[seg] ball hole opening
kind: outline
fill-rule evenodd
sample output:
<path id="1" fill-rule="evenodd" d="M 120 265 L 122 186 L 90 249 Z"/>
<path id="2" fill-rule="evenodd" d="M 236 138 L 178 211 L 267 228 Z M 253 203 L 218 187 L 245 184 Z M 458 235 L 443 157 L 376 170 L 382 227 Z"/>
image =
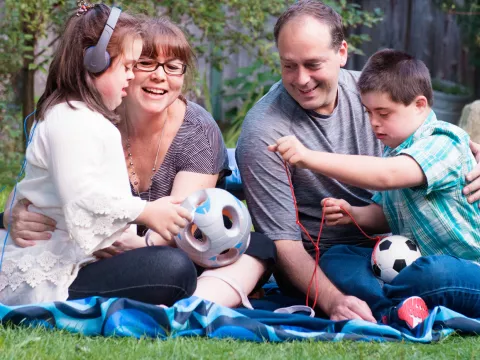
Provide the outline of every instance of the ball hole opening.
<path id="1" fill-rule="evenodd" d="M 233 216 L 228 209 L 224 209 L 222 212 L 223 217 L 224 225 L 226 229 L 231 229 L 233 225 Z"/>

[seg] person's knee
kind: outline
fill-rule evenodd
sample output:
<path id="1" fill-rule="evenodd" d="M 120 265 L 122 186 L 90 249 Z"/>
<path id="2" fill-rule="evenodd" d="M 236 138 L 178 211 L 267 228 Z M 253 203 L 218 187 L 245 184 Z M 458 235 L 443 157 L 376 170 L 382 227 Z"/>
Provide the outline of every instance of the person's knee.
<path id="1" fill-rule="evenodd" d="M 329 268 L 334 267 L 353 261 L 354 264 L 361 265 L 358 263 L 362 260 L 368 259 L 370 261 L 372 249 L 367 248 L 363 248 L 350 245 L 335 245 L 329 249 L 321 256 L 319 264 L 323 271 L 328 271 Z"/>
<path id="2" fill-rule="evenodd" d="M 401 271 L 393 281 L 392 284 L 396 284 L 406 282 L 414 282 L 423 287 L 427 284 L 435 288 L 437 287 L 448 286 L 449 282 L 456 281 L 459 272 L 463 272 L 463 268 L 470 265 L 467 261 L 446 255 L 435 255 L 433 256 L 423 256 L 414 261 L 411 265 Z"/>
<path id="3" fill-rule="evenodd" d="M 167 247 L 149 247 L 143 255 L 142 260 L 138 266 L 146 266 L 151 274 L 166 274 L 167 271 L 169 276 L 164 276 L 164 278 L 168 278 L 172 284 L 185 284 L 185 291 L 191 295 L 194 291 L 196 286 L 197 272 L 193 262 L 187 255 L 185 252 L 179 249 Z"/>

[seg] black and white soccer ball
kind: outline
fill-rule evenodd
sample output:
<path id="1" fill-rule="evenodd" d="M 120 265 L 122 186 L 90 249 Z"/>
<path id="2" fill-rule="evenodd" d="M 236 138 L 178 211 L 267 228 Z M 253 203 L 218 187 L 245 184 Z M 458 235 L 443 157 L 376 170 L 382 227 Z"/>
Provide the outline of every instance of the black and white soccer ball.
<path id="1" fill-rule="evenodd" d="M 414 262 L 418 258 L 422 256 L 416 244 L 411 240 L 403 236 L 397 235 L 393 235 L 383 239 L 376 244 L 373 251 L 371 259 L 371 263 L 374 274 L 386 283 L 390 283 L 398 274 L 402 270 Z"/>

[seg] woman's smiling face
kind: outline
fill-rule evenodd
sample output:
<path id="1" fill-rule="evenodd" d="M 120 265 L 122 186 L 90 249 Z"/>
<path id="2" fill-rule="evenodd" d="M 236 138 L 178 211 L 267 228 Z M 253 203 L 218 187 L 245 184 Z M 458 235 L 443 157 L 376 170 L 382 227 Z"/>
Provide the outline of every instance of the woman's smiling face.
<path id="1" fill-rule="evenodd" d="M 162 112 L 166 109 L 180 96 L 184 83 L 185 74 L 175 75 L 170 75 L 165 72 L 164 68 L 171 69 L 185 65 L 181 60 L 163 55 L 168 52 L 163 51 L 160 55 L 155 58 L 141 57 L 138 62 L 138 68 L 144 62 L 152 62 L 164 64 L 164 66 L 160 66 L 155 70 L 150 72 L 141 70 L 134 68 L 135 78 L 130 83 L 127 89 L 127 94 L 126 103 L 144 111 L 151 113 L 158 113 Z"/>

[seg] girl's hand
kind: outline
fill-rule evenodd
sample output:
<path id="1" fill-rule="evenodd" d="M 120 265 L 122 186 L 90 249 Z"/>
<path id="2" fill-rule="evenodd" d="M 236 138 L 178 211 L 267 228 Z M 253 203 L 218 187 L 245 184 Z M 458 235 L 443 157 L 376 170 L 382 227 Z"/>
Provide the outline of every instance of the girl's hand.
<path id="1" fill-rule="evenodd" d="M 326 224 L 328 226 L 343 225 L 352 223 L 352 220 L 348 214 L 344 210 L 348 211 L 351 215 L 352 211 L 352 207 L 349 203 L 342 199 L 327 198 L 322 200 L 321 205 L 324 207 Z"/>
<path id="2" fill-rule="evenodd" d="M 158 234 L 166 241 L 172 241 L 174 236 L 178 234 L 181 228 L 183 228 L 192 220 L 192 216 L 188 210 L 179 205 L 182 200 L 170 196 L 168 197 L 164 197 L 152 202 L 148 202 L 142 214 L 138 217 L 136 221 L 144 224 L 149 228 Z"/>

